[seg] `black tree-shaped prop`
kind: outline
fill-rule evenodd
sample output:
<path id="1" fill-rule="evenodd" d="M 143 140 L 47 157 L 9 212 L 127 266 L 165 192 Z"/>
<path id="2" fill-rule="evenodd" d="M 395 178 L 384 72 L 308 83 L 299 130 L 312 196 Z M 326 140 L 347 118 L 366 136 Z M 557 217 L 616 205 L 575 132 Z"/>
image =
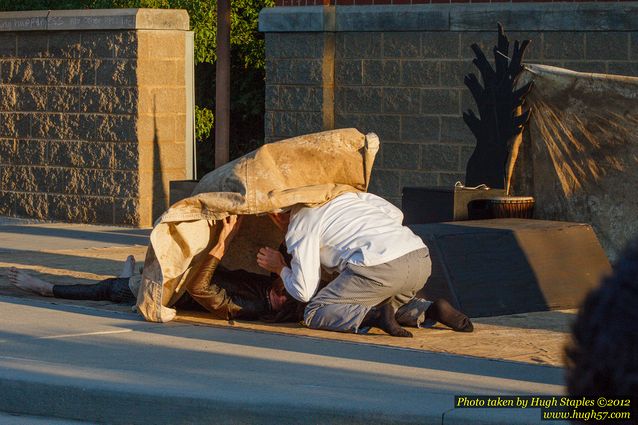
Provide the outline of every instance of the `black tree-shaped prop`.
<path id="1" fill-rule="evenodd" d="M 493 188 L 506 188 L 506 165 L 514 142 L 519 138 L 530 115 L 529 109 L 524 110 L 525 98 L 533 86 L 531 82 L 517 90 L 515 88 L 517 79 L 523 69 L 522 61 L 525 50 L 531 40 L 525 40 L 521 43 L 515 41 L 511 59 L 509 55 L 509 41 L 500 22 L 498 28 L 498 44 L 493 48 L 496 70 L 494 70 L 477 44 L 470 45 L 476 56 L 473 62 L 481 74 L 483 84 L 482 86 L 475 74 L 471 73 L 465 77 L 464 82 L 471 92 L 478 108 L 479 116 L 478 118 L 471 109 L 463 113 L 463 119 L 477 139 L 476 148 L 468 161 L 466 171 L 466 186 L 485 184 Z"/>

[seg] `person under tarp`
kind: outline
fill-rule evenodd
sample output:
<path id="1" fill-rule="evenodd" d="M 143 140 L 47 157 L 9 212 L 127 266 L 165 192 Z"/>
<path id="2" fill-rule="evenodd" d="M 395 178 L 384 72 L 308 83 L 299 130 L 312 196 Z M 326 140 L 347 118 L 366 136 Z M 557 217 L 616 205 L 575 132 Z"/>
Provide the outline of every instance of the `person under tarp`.
<path id="1" fill-rule="evenodd" d="M 264 246 L 278 247 L 283 240 L 283 234 L 270 220 L 266 214 L 295 205 L 318 206 L 343 193 L 350 192 L 363 192 L 367 189 L 373 162 L 379 146 L 378 138 L 372 134 L 366 136 L 355 129 L 342 129 L 297 137 L 265 145 L 205 175 L 193 191 L 193 195 L 172 205 L 158 220 L 151 234 L 143 271 L 137 295 L 137 310 L 147 321 L 166 322 L 173 320 L 176 315 L 175 303 L 179 300 L 191 281 L 199 275 L 207 254 L 217 242 L 223 219 L 233 215 L 244 215 L 241 228 L 219 264 L 229 270 L 240 270 L 267 275 L 255 262 L 257 251 Z"/>
<path id="2" fill-rule="evenodd" d="M 280 279 L 239 270 L 227 270 L 217 266 L 239 228 L 241 217 L 229 216 L 223 222 L 218 241 L 208 253 L 197 279 L 192 280 L 181 298 L 174 305 L 181 310 L 208 311 L 213 317 L 221 319 L 261 320 L 269 322 L 296 322 L 302 319 L 304 305 L 287 295 Z M 12 267 L 9 271 L 9 279 L 12 284 L 21 289 L 49 297 L 78 300 L 109 301 L 114 303 L 133 305 L 137 302 L 131 288 L 136 282 L 134 257 L 130 255 L 124 262 L 122 270 L 117 277 L 109 278 L 93 284 L 82 284 L 68 285 L 51 283 Z"/>
<path id="3" fill-rule="evenodd" d="M 375 156 L 379 148 L 379 138 L 373 133 L 364 135 L 355 129 L 341 129 L 301 136 L 268 144 L 209 173 L 198 183 L 191 197 L 178 202 L 160 217 L 152 231 L 143 274 L 137 296 L 137 309 L 146 320 L 160 322 L 172 321 L 176 314 L 176 303 L 191 284 L 201 273 L 208 251 L 216 244 L 223 220 L 230 216 L 243 215 L 241 228 L 220 264 L 230 270 L 241 270 L 265 274 L 254 261 L 261 247 L 278 247 L 286 234 L 269 220 L 268 215 L 292 208 L 316 208 L 329 203 L 343 194 L 366 192 Z M 413 312 L 422 317 L 429 303 L 422 303 L 423 311 Z M 427 277 L 424 273 L 420 286 L 424 285 Z"/>

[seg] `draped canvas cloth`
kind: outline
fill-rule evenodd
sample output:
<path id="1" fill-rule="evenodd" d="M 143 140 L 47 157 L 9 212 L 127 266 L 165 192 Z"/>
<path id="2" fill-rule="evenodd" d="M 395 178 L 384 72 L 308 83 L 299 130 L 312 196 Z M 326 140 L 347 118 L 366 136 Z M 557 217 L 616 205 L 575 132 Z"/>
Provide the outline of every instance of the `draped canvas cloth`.
<path id="1" fill-rule="evenodd" d="M 262 214 L 295 205 L 314 206 L 320 205 L 345 192 L 367 190 L 375 156 L 379 148 L 379 139 L 372 133 L 364 135 L 355 129 L 341 129 L 297 137 L 266 145 L 207 174 L 197 185 L 191 197 L 178 202 L 162 215 L 152 231 L 137 299 L 137 308 L 147 321 L 166 322 L 175 318 L 175 310 L 169 307 L 183 294 L 186 284 L 195 276 L 206 254 L 216 242 L 221 225 L 220 220 L 230 215 L 246 215 L 238 233 L 222 262 L 229 269 L 240 269 L 265 273 L 257 268 L 255 262 L 257 250 L 263 246 L 277 247 L 284 235 Z"/>
<path id="2" fill-rule="evenodd" d="M 523 142 L 515 173 L 514 193 L 521 195 L 532 195 L 536 198 L 535 218 L 591 223 L 609 257 L 615 258 L 629 239 L 638 234 L 638 127 L 638 78 L 612 75 L 581 73 L 554 67 L 538 65 L 527 65 L 519 84 L 523 85 L 530 80 L 534 80 L 534 87 L 527 100 L 532 109 L 529 131 Z"/>

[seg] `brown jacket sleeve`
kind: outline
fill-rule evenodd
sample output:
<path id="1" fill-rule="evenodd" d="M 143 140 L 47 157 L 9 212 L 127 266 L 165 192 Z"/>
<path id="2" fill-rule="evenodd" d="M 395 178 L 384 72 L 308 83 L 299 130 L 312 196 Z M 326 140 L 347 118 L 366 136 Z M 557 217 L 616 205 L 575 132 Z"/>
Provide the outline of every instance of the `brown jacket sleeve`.
<path id="1" fill-rule="evenodd" d="M 186 288 L 189 295 L 203 307 L 214 315 L 214 317 L 224 319 L 229 319 L 237 315 L 240 309 L 233 301 L 225 289 L 213 283 L 212 279 L 216 268 L 219 264 L 220 260 L 210 255 L 201 267 L 197 277 L 190 282 Z"/>

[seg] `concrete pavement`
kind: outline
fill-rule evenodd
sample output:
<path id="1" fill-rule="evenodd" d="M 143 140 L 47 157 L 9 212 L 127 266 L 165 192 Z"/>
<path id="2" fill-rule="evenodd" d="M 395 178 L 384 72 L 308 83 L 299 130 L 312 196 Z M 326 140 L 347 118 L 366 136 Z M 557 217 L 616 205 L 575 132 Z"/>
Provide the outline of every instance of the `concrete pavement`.
<path id="1" fill-rule="evenodd" d="M 563 374 L 560 368 L 524 364 L 267 333 L 181 324 L 155 324 L 144 322 L 134 315 L 4 297 L 0 302 L 0 411 L 102 423 L 256 423 L 261 424 L 326 423 L 477 424 L 482 416 L 485 423 L 541 423 L 539 410 L 483 409 L 454 409 L 454 394 L 561 394 Z"/>
<path id="2" fill-rule="evenodd" d="M 140 264 L 144 261 L 149 229 L 138 229 L 52 223 L 34 223 L 0 217 L 0 296 L 44 300 L 39 296 L 21 291 L 9 284 L 7 274 L 9 267 L 16 267 L 55 284 L 83 284 L 95 282 L 116 275 L 121 268 L 122 260 L 132 253 Z M 458 334 L 439 326 L 432 329 L 413 330 L 415 338 L 403 339 L 393 338 L 373 329 L 370 335 L 355 335 L 305 329 L 301 326 L 236 321 L 233 327 L 259 331 L 282 333 L 368 344 L 385 345 L 419 350 L 557 366 L 562 366 L 563 344 L 568 340 L 569 326 L 575 311 L 550 311 L 475 319 L 475 332 L 468 334 Z M 104 310 L 130 312 L 128 307 L 104 301 L 88 301 L 48 299 L 50 303 L 80 305 Z M 224 327 L 230 326 L 226 321 L 213 319 L 206 315 L 196 315 L 182 310 L 177 319 L 197 324 Z"/>
<path id="3" fill-rule="evenodd" d="M 365 337 L 281 327 L 265 324 L 203 325 L 180 322 L 161 324 L 146 323 L 124 307 L 92 301 L 69 306 L 60 300 L 44 299 L 7 287 L 6 268 L 15 265 L 57 283 L 85 283 L 115 273 L 126 253 L 135 252 L 141 261 L 150 230 L 52 223 L 33 223 L 0 217 L 0 280 L 5 285 L 0 300 L 0 424 L 50 424 L 83 423 L 144 424 L 208 423 L 285 424 L 312 423 L 524 424 L 541 423 L 539 409 L 454 409 L 454 394 L 563 394 L 563 370 L 558 367 L 530 364 L 541 351 L 553 352 L 547 344 L 561 345 L 566 314 L 552 311 L 537 317 L 518 315 L 507 318 L 482 318 L 474 334 L 460 335 L 444 330 L 420 330 L 411 345 L 397 347 L 395 340 L 380 346 L 369 343 L 384 336 Z M 529 363 L 489 359 L 509 350 Z M 457 352 L 470 355 L 448 354 L 426 350 Z M 513 349 L 513 341 L 522 341 Z"/>

